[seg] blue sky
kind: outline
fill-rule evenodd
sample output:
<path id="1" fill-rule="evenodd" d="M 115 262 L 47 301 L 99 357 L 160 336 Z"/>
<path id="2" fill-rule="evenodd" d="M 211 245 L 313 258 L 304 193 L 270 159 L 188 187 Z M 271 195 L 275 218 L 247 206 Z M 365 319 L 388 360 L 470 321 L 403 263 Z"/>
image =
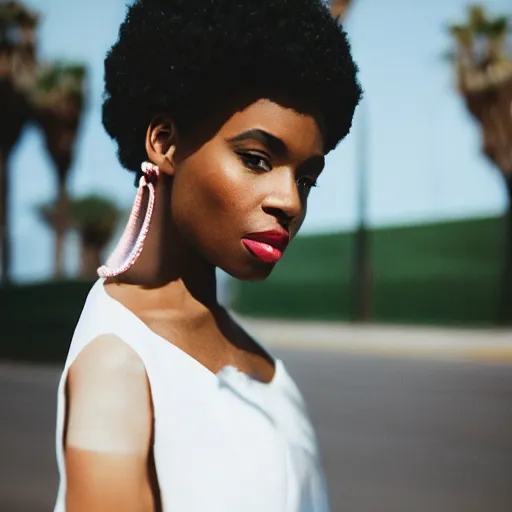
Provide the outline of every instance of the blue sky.
<path id="1" fill-rule="evenodd" d="M 449 22 L 461 19 L 469 2 L 465 0 L 386 0 L 356 0 L 346 25 L 360 70 L 360 78 L 365 91 L 365 106 L 356 115 L 353 131 L 329 157 L 318 187 L 312 192 L 304 232 L 337 231 L 352 228 L 356 221 L 357 182 L 355 177 L 361 162 L 358 157 L 362 134 L 367 147 L 368 197 L 368 221 L 373 225 L 394 225 L 444 219 L 498 214 L 505 208 L 505 197 L 498 172 L 491 167 L 480 154 L 480 140 L 477 126 L 472 122 L 455 90 L 451 69 L 442 57 L 450 43 L 445 27 Z M 121 205 L 128 209 L 135 193 L 131 176 L 118 165 L 115 155 L 115 147 L 103 130 L 100 117 L 104 55 L 117 36 L 117 30 L 125 12 L 126 0 L 90 0 L 86 2 L 63 0 L 31 0 L 26 3 L 43 13 L 39 35 L 41 60 L 64 58 L 86 61 L 90 69 L 89 84 L 90 98 L 82 126 L 76 160 L 70 179 L 71 193 L 80 195 L 94 191 L 109 194 Z M 39 221 L 34 211 L 35 204 L 52 199 L 54 192 L 54 172 L 42 146 L 41 138 L 35 129 L 28 129 L 12 157 L 11 166 L 13 193 L 14 277 L 22 282 L 43 279 L 52 272 L 52 235 Z M 76 264 L 76 243 L 70 236 L 67 269 L 72 274 Z M 490 11 L 512 12 L 507 0 L 487 1 Z"/>

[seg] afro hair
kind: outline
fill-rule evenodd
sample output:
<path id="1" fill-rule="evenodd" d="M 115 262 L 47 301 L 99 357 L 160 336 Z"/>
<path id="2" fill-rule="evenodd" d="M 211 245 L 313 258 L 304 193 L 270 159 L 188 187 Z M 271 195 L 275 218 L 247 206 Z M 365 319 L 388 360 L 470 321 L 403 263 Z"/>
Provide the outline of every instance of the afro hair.
<path id="1" fill-rule="evenodd" d="M 223 102 L 247 89 L 266 98 L 270 91 L 314 106 L 323 118 L 326 152 L 331 150 L 349 133 L 355 109 L 361 97 L 361 90 L 346 34 L 321 0 L 137 0 L 128 10 L 126 18 L 120 27 L 118 39 L 105 58 L 105 94 L 103 108 L 103 123 L 108 134 L 117 142 L 119 161 L 128 169 L 137 172 L 142 161 L 146 159 L 145 136 L 148 125 L 156 114 L 167 114 L 182 131 L 200 125 Z"/>

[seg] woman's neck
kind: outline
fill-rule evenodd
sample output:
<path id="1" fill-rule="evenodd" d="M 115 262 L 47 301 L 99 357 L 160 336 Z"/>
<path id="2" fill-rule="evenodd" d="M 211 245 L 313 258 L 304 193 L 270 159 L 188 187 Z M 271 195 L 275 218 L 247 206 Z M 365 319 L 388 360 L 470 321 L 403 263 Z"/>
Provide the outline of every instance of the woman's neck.
<path id="1" fill-rule="evenodd" d="M 154 290 L 159 302 L 165 302 L 168 306 L 183 307 L 196 303 L 208 309 L 218 309 L 215 267 L 205 260 L 181 235 L 171 221 L 170 201 L 172 182 L 170 178 L 163 176 L 159 181 L 156 191 L 155 204 L 151 224 L 145 241 L 143 250 L 139 257 L 132 267 L 122 274 L 108 281 L 112 283 L 133 285 L 140 289 L 149 290 Z"/>

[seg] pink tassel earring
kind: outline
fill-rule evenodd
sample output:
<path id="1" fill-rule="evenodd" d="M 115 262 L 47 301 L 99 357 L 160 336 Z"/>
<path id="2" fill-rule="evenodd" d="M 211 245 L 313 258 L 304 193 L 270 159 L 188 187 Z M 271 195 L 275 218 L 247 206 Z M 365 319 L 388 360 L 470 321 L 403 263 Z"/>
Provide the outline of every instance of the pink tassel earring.
<path id="1" fill-rule="evenodd" d="M 137 193 L 127 225 L 123 234 L 115 249 L 107 261 L 106 265 L 101 266 L 97 271 L 98 275 L 103 278 L 110 278 L 121 274 L 127 271 L 137 260 L 143 249 L 144 243 L 148 233 L 153 213 L 155 198 L 155 187 L 159 173 L 158 167 L 152 163 L 144 162 L 141 167 L 143 175 L 140 179 Z M 141 219 L 141 210 L 144 192 L 146 186 L 148 189 L 148 200 L 142 225 L 138 231 Z"/>

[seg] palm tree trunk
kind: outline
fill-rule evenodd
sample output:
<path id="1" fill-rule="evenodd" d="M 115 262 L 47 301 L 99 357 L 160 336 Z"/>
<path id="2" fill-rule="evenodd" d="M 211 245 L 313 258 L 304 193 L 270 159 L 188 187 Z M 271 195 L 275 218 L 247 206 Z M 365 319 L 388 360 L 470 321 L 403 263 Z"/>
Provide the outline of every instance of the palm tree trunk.
<path id="1" fill-rule="evenodd" d="M 501 293 L 501 301 L 499 313 L 499 323 L 505 325 L 512 325 L 512 175 L 505 175 L 504 178 L 506 186 L 508 204 L 505 219 L 504 249 L 503 271 L 501 284 L 502 288 Z"/>
<path id="2" fill-rule="evenodd" d="M 80 270 L 79 272 L 80 278 L 88 280 L 95 280 L 97 277 L 97 270 L 101 265 L 101 254 L 102 250 L 95 245 L 84 243 L 82 242 L 81 246 L 80 265 Z"/>
<path id="3" fill-rule="evenodd" d="M 55 238 L 54 271 L 54 276 L 56 279 L 60 279 L 64 277 L 64 258 L 65 238 L 67 233 L 69 212 L 68 203 L 67 189 L 65 180 L 59 180 L 58 186 L 57 207 L 57 211 L 55 225 Z"/>
<path id="4" fill-rule="evenodd" d="M 9 193 L 8 170 L 8 156 L 6 152 L 0 149 L 0 273 L 0 284 L 9 284 L 11 276 L 10 273 L 11 253 L 10 249 L 9 216 L 9 204 L 8 197 Z"/>
<path id="5" fill-rule="evenodd" d="M 352 280 L 352 290 L 353 300 L 351 317 L 352 321 L 359 322 L 367 322 L 371 320 L 372 297 L 372 281 L 370 255 L 371 246 L 370 245 L 370 234 L 368 228 L 364 225 L 359 226 L 354 235 L 354 266 Z"/>
<path id="6" fill-rule="evenodd" d="M 358 146 L 357 194 L 358 198 L 357 207 L 358 224 L 354 236 L 353 270 L 352 279 L 352 308 L 351 317 L 354 322 L 367 322 L 371 319 L 372 301 L 371 235 L 368 225 L 368 148 L 369 138 L 367 105 L 364 101 L 359 108 L 360 123 L 357 142 Z"/>

